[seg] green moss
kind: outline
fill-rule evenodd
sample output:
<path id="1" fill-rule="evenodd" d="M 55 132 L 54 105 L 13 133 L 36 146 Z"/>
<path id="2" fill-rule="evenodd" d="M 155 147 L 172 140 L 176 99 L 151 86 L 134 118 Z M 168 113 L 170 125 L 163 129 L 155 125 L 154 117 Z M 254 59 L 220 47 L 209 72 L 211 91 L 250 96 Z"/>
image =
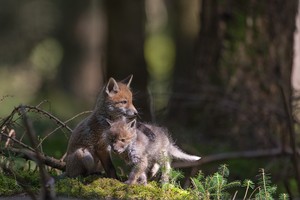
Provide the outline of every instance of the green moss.
<path id="1" fill-rule="evenodd" d="M 94 179 L 90 177 L 86 178 L 80 178 L 72 179 L 68 178 L 58 181 L 56 185 L 57 192 L 60 196 L 64 196 L 82 198 L 88 199 L 99 198 L 105 198 L 128 199 L 191 199 L 197 199 L 188 191 L 184 190 L 177 187 L 171 187 L 163 188 L 159 186 L 156 182 L 150 182 L 147 186 L 139 185 L 128 185 L 118 181 L 119 180 L 104 178 Z"/>
<path id="2" fill-rule="evenodd" d="M 16 174 L 12 175 L 9 175 L 5 173 L 0 173 L 0 196 L 7 196 L 17 194 L 23 192 L 24 192 L 24 187 L 29 189 L 29 190 L 33 192 L 37 192 L 39 187 L 39 174 L 36 172 L 21 171 Z M 16 178 L 16 177 L 18 177 L 18 182 Z"/>
<path id="3" fill-rule="evenodd" d="M 162 187 L 156 182 L 150 182 L 147 186 L 141 185 L 128 185 L 114 179 L 104 178 L 99 178 L 99 176 L 93 175 L 95 176 L 72 178 L 66 178 L 56 181 L 56 193 L 60 196 L 81 198 L 88 199 L 110 198 L 119 199 L 152 199 L 196 199 L 196 197 L 190 192 L 177 187 L 171 184 Z M 4 173 L 0 173 L 0 196 L 7 196 L 14 195 L 25 192 L 21 184 L 34 193 L 38 193 L 40 187 L 39 176 L 39 172 L 25 171 L 19 171 L 14 175 Z M 16 177 L 18 177 L 18 181 L 16 181 Z"/>
<path id="4" fill-rule="evenodd" d="M 2 196 L 12 195 L 12 194 L 21 192 L 22 189 L 15 180 L 9 177 L 4 175 L 4 173 L 1 173 L 0 176 L 0 196 L 4 195 Z"/>
<path id="5" fill-rule="evenodd" d="M 212 175 L 205 176 L 203 173 L 199 173 L 196 177 L 192 178 L 192 186 L 188 190 L 184 190 L 175 182 L 177 181 L 171 179 L 171 183 L 162 185 L 153 181 L 146 186 L 142 185 L 128 185 L 115 179 L 103 178 L 98 175 L 88 176 L 89 177 L 67 178 L 56 180 L 56 192 L 59 197 L 72 197 L 82 199 L 137 199 L 154 200 L 158 199 L 167 200 L 177 200 L 186 199 L 190 200 L 199 199 L 208 199 L 212 197 L 223 199 L 230 199 L 236 191 L 241 191 L 240 196 L 244 196 L 243 192 L 245 192 L 245 184 L 241 186 L 239 181 L 233 181 L 229 180 L 229 170 L 226 165 L 221 165 L 218 171 Z M 38 194 L 40 187 L 40 181 L 39 173 L 35 171 L 14 170 L 13 173 L 0 172 L 0 196 L 4 196 L 15 195 L 26 192 L 24 188 L 25 188 L 35 194 Z M 269 196 L 274 196 L 277 188 L 271 183 L 269 175 L 262 170 L 261 169 L 258 185 L 253 182 L 253 186 L 249 189 L 248 195 L 254 196 L 260 195 L 265 197 L 267 191 Z M 52 176 L 57 177 L 57 173 L 54 171 L 49 172 Z M 264 188 L 263 190 L 259 190 L 258 188 Z"/>

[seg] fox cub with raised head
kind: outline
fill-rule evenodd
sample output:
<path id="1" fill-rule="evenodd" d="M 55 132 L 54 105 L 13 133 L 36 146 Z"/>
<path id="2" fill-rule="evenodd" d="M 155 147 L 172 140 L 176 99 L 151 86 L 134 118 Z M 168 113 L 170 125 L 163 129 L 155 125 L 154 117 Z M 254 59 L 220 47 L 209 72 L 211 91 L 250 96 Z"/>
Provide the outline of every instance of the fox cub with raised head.
<path id="1" fill-rule="evenodd" d="M 127 123 L 125 118 L 117 121 L 111 121 L 107 119 L 108 123 L 110 124 L 110 128 L 105 131 L 103 135 L 104 139 L 111 149 L 128 163 L 133 166 L 126 183 L 130 184 L 134 184 L 138 183 L 143 184 L 147 184 L 147 174 L 149 169 L 151 177 L 157 173 L 158 169 L 162 166 L 162 173 L 161 182 L 165 183 L 169 181 L 169 175 L 171 168 L 170 163 L 172 158 L 190 161 L 196 161 L 202 158 L 200 157 L 187 154 L 175 146 L 170 137 L 167 130 L 161 127 L 149 124 L 143 124 L 152 131 L 155 137 L 150 137 L 146 135 L 137 128 L 136 127 L 138 124 L 135 119 Z"/>
<path id="2" fill-rule="evenodd" d="M 107 119 L 114 121 L 122 117 L 126 117 L 131 118 L 137 115 L 137 111 L 132 102 L 132 93 L 130 89 L 130 84 L 132 79 L 132 75 L 122 81 L 116 83 L 115 79 L 111 78 L 99 94 L 94 110 L 89 116 L 79 123 L 72 133 L 68 143 L 67 153 L 65 161 L 66 161 L 66 175 L 70 177 L 75 177 L 79 175 L 86 175 L 100 171 L 103 167 L 108 177 L 117 178 L 115 169 L 112 163 L 108 149 L 108 146 L 106 142 L 103 138 L 103 131 L 110 127 L 106 120 Z"/>

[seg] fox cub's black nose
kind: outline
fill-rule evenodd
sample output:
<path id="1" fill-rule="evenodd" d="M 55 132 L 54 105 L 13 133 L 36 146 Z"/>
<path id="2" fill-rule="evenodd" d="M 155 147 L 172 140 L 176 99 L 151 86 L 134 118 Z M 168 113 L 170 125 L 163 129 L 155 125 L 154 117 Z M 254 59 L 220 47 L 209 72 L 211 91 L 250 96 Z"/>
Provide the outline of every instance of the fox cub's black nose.
<path id="1" fill-rule="evenodd" d="M 133 117 L 137 115 L 137 112 L 135 111 L 128 110 L 126 114 L 129 116 Z"/>

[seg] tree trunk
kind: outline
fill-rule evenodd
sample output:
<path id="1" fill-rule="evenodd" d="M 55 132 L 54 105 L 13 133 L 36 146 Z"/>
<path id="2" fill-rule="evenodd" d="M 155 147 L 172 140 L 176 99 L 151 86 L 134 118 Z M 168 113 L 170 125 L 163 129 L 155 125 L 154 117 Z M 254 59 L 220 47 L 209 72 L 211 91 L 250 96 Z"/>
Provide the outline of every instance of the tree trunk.
<path id="1" fill-rule="evenodd" d="M 102 70 L 104 61 L 103 62 L 104 53 L 103 52 L 105 48 L 104 38 L 106 30 L 105 27 L 105 20 L 102 9 L 100 0 L 89 0 L 85 1 L 65 1 L 61 2 L 62 6 L 62 21 L 59 33 L 58 34 L 58 38 L 63 48 L 63 57 L 58 78 L 60 83 L 64 88 L 64 92 L 68 93 L 72 96 L 75 96 L 84 101 L 91 103 L 95 103 L 95 97 L 101 88 L 103 80 L 103 74 Z"/>
<path id="2" fill-rule="evenodd" d="M 108 77 L 113 77 L 120 80 L 127 77 L 128 75 L 133 74 L 133 79 L 132 86 L 134 93 L 134 104 L 138 110 L 140 117 L 144 120 L 150 120 L 150 112 L 149 108 L 147 87 L 148 81 L 148 74 L 144 57 L 144 50 L 145 26 L 145 4 L 144 0 L 126 0 L 122 1 L 114 0 L 105 0 L 108 24 L 107 70 Z"/>
<path id="3" fill-rule="evenodd" d="M 201 100 L 201 96 L 199 88 L 201 84 L 206 82 L 206 80 L 217 76 L 218 67 L 218 58 L 220 53 L 221 45 L 219 36 L 218 5 L 218 1 L 214 0 L 203 0 L 199 10 L 201 10 L 200 15 L 200 30 L 197 41 L 194 40 L 194 38 L 187 35 L 184 29 L 182 29 L 183 25 L 185 16 L 181 6 L 180 7 L 181 0 L 177 1 L 176 13 L 177 17 L 174 23 L 175 30 L 176 54 L 176 61 L 173 79 L 173 84 L 172 93 L 169 106 L 169 119 L 173 121 L 180 121 L 182 124 L 193 123 L 193 118 L 196 111 L 195 110 Z M 192 43 L 196 43 L 196 47 Z"/>
<path id="4" fill-rule="evenodd" d="M 293 97 L 293 113 L 294 117 L 298 124 L 300 124 L 300 3 L 298 0 L 298 12 L 296 18 L 296 30 L 294 34 L 294 53 L 293 66 L 292 77 Z"/>
<path id="5" fill-rule="evenodd" d="M 63 86 L 64 91 L 70 94 L 74 94 L 74 89 L 72 85 L 72 82 L 74 78 L 74 73 L 78 70 L 82 57 L 83 53 L 83 49 L 81 47 L 76 34 L 76 27 L 78 23 L 79 19 L 81 15 L 88 7 L 89 1 L 71 0 L 72 1 L 68 0 L 60 2 L 61 6 L 62 20 L 60 25 L 60 29 L 57 34 L 57 37 L 62 46 L 63 50 L 63 56 L 61 64 L 59 68 L 58 77 L 58 81 L 61 86 Z"/>

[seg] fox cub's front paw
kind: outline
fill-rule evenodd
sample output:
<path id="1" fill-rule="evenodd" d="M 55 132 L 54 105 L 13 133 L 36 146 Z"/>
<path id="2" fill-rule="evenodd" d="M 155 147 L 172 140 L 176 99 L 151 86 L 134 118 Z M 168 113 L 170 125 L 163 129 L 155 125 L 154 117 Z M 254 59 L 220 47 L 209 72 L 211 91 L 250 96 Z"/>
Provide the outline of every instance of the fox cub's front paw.
<path id="1" fill-rule="evenodd" d="M 136 184 L 136 181 L 130 180 L 130 179 L 126 181 L 123 183 L 130 185 Z"/>

